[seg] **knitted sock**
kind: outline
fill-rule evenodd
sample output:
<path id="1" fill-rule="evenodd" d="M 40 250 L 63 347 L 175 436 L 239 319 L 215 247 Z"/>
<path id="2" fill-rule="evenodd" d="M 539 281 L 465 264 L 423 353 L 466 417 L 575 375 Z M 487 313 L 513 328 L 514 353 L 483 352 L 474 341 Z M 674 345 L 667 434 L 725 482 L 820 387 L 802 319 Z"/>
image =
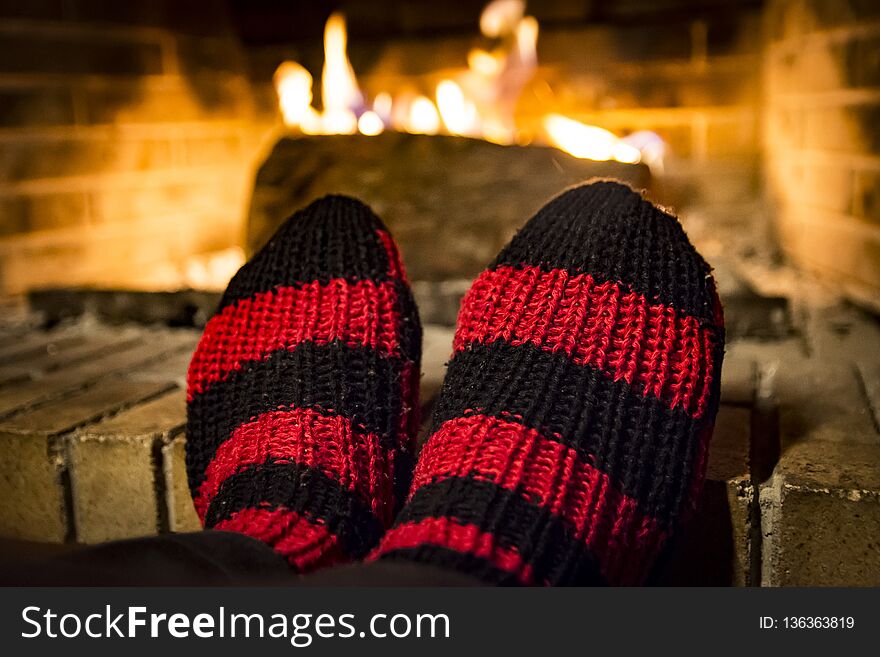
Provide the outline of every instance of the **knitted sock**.
<path id="1" fill-rule="evenodd" d="M 209 320 L 188 371 L 186 467 L 196 510 L 206 528 L 239 532 L 266 542 L 300 572 L 360 557 L 374 547 L 409 487 L 413 461 L 411 449 L 416 430 L 421 330 L 416 309 L 395 244 L 380 220 L 361 202 L 341 196 L 328 196 L 297 212 L 231 280 L 215 316 Z"/>
<path id="2" fill-rule="evenodd" d="M 417 462 L 410 497 L 372 558 L 418 561 L 444 565 L 494 583 L 552 584 L 641 584 L 687 508 L 694 503 L 704 475 L 708 443 L 717 408 L 724 335 L 722 314 L 709 268 L 691 245 L 677 221 L 622 184 L 600 181 L 567 191 L 540 210 L 475 282 L 463 301 L 454 342 L 454 352 L 436 407 L 430 436 Z"/>

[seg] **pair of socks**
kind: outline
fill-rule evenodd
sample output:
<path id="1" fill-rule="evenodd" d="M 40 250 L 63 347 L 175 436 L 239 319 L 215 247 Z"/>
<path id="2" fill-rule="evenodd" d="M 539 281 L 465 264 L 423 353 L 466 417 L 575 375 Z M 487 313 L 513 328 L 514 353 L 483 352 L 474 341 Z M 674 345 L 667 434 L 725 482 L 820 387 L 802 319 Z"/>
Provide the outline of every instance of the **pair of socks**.
<path id="1" fill-rule="evenodd" d="M 601 181 L 568 190 L 541 209 L 476 280 L 463 300 L 446 377 L 435 407 L 427 440 L 416 458 L 421 331 L 417 311 L 396 245 L 382 222 L 362 202 L 330 195 L 297 212 L 233 278 L 194 355 L 188 374 L 187 471 L 196 509 L 206 528 L 244 533 L 269 545 L 298 572 L 359 560 L 413 561 L 443 567 L 495 584 L 558 585 L 643 584 L 664 547 L 693 507 L 705 473 L 708 445 L 717 408 L 724 343 L 723 318 L 709 267 L 692 247 L 677 220 L 620 183 Z"/>

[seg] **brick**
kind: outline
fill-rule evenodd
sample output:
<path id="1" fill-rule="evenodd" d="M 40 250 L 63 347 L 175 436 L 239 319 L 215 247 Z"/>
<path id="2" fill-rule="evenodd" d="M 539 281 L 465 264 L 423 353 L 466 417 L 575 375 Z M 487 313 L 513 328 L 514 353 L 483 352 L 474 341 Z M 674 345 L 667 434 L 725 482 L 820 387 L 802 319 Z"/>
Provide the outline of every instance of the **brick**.
<path id="1" fill-rule="evenodd" d="M 190 348 L 192 337 L 187 334 L 181 336 L 171 332 L 155 332 L 150 340 L 132 349 L 98 358 L 84 364 L 47 375 L 38 382 L 25 383 L 5 391 L 0 398 L 0 417 L 8 415 L 17 410 L 43 403 L 51 399 L 70 394 L 106 376 L 128 370 L 175 353 L 179 350 Z"/>
<path id="2" fill-rule="evenodd" d="M 540 35 L 538 42 L 538 61 L 544 64 L 565 66 L 570 72 L 583 71 L 609 62 L 643 62 L 653 60 L 688 60 L 691 56 L 691 26 L 689 21 L 668 21 L 660 31 L 654 25 L 610 26 L 578 28 L 566 30 L 556 30 Z"/>
<path id="3" fill-rule="evenodd" d="M 214 164 L 225 161 L 236 161 L 245 156 L 245 149 L 240 135 L 223 138 L 195 139 L 183 141 L 179 146 L 185 150 L 185 164 L 189 166 L 200 166 Z"/>
<path id="4" fill-rule="evenodd" d="M 88 122 L 100 124 L 112 123 L 180 122 L 214 119 L 233 119 L 249 117 L 251 109 L 243 79 L 212 76 L 208 78 L 188 79 L 169 77 L 157 81 L 149 86 L 138 84 L 118 84 L 87 89 L 83 92 L 85 117 Z"/>
<path id="5" fill-rule="evenodd" d="M 762 51 L 764 44 L 762 28 L 763 18 L 762 12 L 745 7 L 739 7 L 733 12 L 726 13 L 714 21 L 710 18 L 707 22 L 707 52 L 709 56 L 746 53 L 758 53 Z M 722 1 L 717 4 L 726 4 Z"/>
<path id="6" fill-rule="evenodd" d="M 828 358 L 814 363 L 800 363 L 786 362 L 784 366 L 780 365 L 776 375 L 775 388 L 780 414 L 780 430 L 783 446 L 809 438 L 815 440 L 845 444 L 871 444 L 879 440 L 870 409 L 866 403 L 862 386 L 854 367 L 844 361 L 837 365 Z"/>
<path id="7" fill-rule="evenodd" d="M 90 213 L 97 224 L 136 220 L 151 217 L 203 212 L 213 208 L 234 206 L 240 202 L 242 185 L 218 184 L 216 177 L 210 176 L 206 179 L 170 180 L 165 184 L 145 185 L 135 190 L 123 188 L 108 187 L 89 193 Z M 217 160 L 210 162 L 206 160 L 200 164 L 218 164 Z"/>
<path id="8" fill-rule="evenodd" d="M 0 89 L 0 127 L 26 127 L 70 125 L 75 122 L 73 99 L 71 91 L 66 89 L 41 89 L 37 90 L 21 89 Z"/>
<path id="9" fill-rule="evenodd" d="M 872 0 L 804 0 L 804 9 L 803 24 L 805 28 L 824 28 L 839 27 L 858 24 L 866 19 L 873 19 L 880 18 L 880 7 Z"/>
<path id="10" fill-rule="evenodd" d="M 180 387 L 185 388 L 186 384 L 186 378 L 189 364 L 192 359 L 192 350 L 184 350 L 168 358 L 134 369 L 126 374 L 127 378 L 139 381 L 172 381 Z"/>
<path id="11" fill-rule="evenodd" d="M 839 106 L 812 108 L 805 112 L 804 146 L 810 149 L 871 154 L 880 151 L 880 132 L 875 129 L 880 121 L 880 104 L 869 104 L 844 106 L 842 98 Z"/>
<path id="12" fill-rule="evenodd" d="M 768 154 L 778 158 L 780 148 L 791 149 L 804 148 L 805 138 L 804 132 L 806 122 L 804 109 L 799 107 L 781 106 L 771 104 L 765 109 L 766 123 L 764 131 L 766 140 L 778 145 L 777 152 Z"/>
<path id="13" fill-rule="evenodd" d="M 112 438 L 117 436 L 136 437 L 147 437 L 161 439 L 172 437 L 183 430 L 186 422 L 185 411 L 185 390 L 175 389 L 153 400 L 140 404 L 85 428 L 81 431 L 81 435 L 96 438 Z"/>
<path id="14" fill-rule="evenodd" d="M 28 2 L 21 2 L 18 0 L 0 0 L 0 16 L 7 18 L 20 18 L 50 20 L 59 20 L 64 17 L 66 0 L 32 0 Z"/>
<path id="15" fill-rule="evenodd" d="M 728 353 L 725 358 L 722 369 L 721 399 L 724 404 L 747 405 L 752 404 L 755 396 L 756 368 L 754 360 L 746 357 L 736 357 Z"/>
<path id="16" fill-rule="evenodd" d="M 0 197 L 0 214 L 3 218 L 0 228 L 0 238 L 21 233 L 67 228 L 81 228 L 88 222 L 87 207 L 87 198 L 84 193 L 69 193 L 8 196 Z"/>
<path id="17" fill-rule="evenodd" d="M 178 35 L 176 39 L 176 52 L 182 67 L 188 75 L 201 75 L 221 72 L 226 73 L 240 73 L 244 67 L 242 53 L 231 38 L 227 39 L 213 38 L 206 39 L 187 35 Z"/>
<path id="18" fill-rule="evenodd" d="M 209 0 L 193 5 L 165 0 L 148 2 L 144 0 L 121 3 L 114 0 L 78 0 L 70 4 L 69 13 L 71 19 L 87 23 L 127 26 L 149 26 L 170 28 L 195 33 L 205 33 L 216 35 L 221 28 L 228 29 L 228 7 L 217 0 Z"/>
<path id="19" fill-rule="evenodd" d="M 96 356 L 100 356 L 122 350 L 139 342 L 132 332 L 127 335 L 123 332 L 116 334 L 90 336 L 88 340 L 83 344 L 67 347 L 61 347 L 57 345 L 40 355 L 12 365 L 0 366 L 0 384 L 14 380 L 27 379 L 38 379 L 45 374 L 62 367 L 78 363 Z"/>
<path id="20" fill-rule="evenodd" d="M 851 65 L 849 72 L 851 86 L 867 88 L 880 86 L 880 37 L 870 37 L 856 40 L 850 43 L 850 57 Z"/>
<path id="21" fill-rule="evenodd" d="M 146 289 L 179 285 L 189 256 L 221 250 L 239 244 L 241 232 L 240 205 L 193 212 L 186 215 L 156 216 L 93 226 L 86 230 L 55 231 L 42 235 L 24 236 L 0 244 L 3 253 L 0 262 L 4 293 L 21 294 L 33 288 L 83 286 Z M 215 185 L 231 184 L 228 170 L 214 170 Z M 236 172 L 234 185 L 244 184 L 245 169 Z M 184 171 L 177 171 L 177 176 L 190 175 Z M 137 193 L 133 185 L 130 193 Z"/>
<path id="22" fill-rule="evenodd" d="M 880 444 L 850 444 L 818 440 L 813 437 L 784 445 L 783 457 L 777 469 L 771 522 L 766 529 L 765 569 L 767 584 L 785 586 L 880 586 Z"/>
<path id="23" fill-rule="evenodd" d="M 795 264 L 825 275 L 827 280 L 840 283 L 865 286 L 868 297 L 880 287 L 880 237 L 875 226 L 852 218 L 821 215 L 821 211 L 810 212 L 806 209 L 789 207 L 779 214 L 778 226 L 781 246 Z"/>
<path id="24" fill-rule="evenodd" d="M 155 489 L 153 462 L 153 440 L 147 437 L 120 437 L 116 439 L 78 437 L 67 440 L 72 495 L 77 541 L 84 543 L 97 543 L 105 541 L 153 534 L 157 533 L 159 512 Z"/>
<path id="25" fill-rule="evenodd" d="M 59 458 L 52 449 L 51 440 L 45 436 L 12 434 L 0 431 L 0 498 L 3 502 L 0 506 L 0 535 L 10 538 L 39 541 L 60 542 L 65 540 L 68 530 Z"/>
<path id="26" fill-rule="evenodd" d="M 648 66 L 641 72 L 634 71 L 631 65 L 603 67 L 602 72 L 569 76 L 563 83 L 567 91 L 576 97 L 576 104 L 582 109 L 584 105 L 619 109 L 637 108 L 732 106 L 754 102 L 759 82 L 756 75 L 756 61 L 738 71 L 736 67 L 714 68 L 712 62 L 697 69 L 689 60 L 676 64 L 665 64 L 662 68 Z"/>
<path id="27" fill-rule="evenodd" d="M 9 182 L 40 178 L 89 175 L 104 172 L 144 171 L 159 168 L 168 167 L 172 164 L 171 145 L 166 139 L 142 140 L 116 139 L 102 140 L 60 139 L 32 140 L 5 145 L 0 158 L 0 176 Z"/>
<path id="28" fill-rule="evenodd" d="M 780 422 L 780 455 L 772 478 L 761 490 L 764 542 L 762 583 L 769 585 L 877 585 L 880 581 L 880 552 L 877 538 L 880 534 L 880 439 L 859 380 L 851 366 L 829 364 L 827 359 L 822 364 L 791 364 L 777 373 L 775 392 L 778 399 Z"/>
<path id="29" fill-rule="evenodd" d="M 863 170 L 856 172 L 852 205 L 855 216 L 880 225 L 880 170 Z"/>
<path id="30" fill-rule="evenodd" d="M 158 497 L 157 492 L 161 490 L 156 479 L 160 466 L 157 462 L 163 442 L 182 430 L 185 423 L 185 393 L 178 390 L 134 407 L 86 428 L 67 439 L 73 505 L 77 541 L 91 543 L 151 534 L 162 528 L 165 500 Z"/>
<path id="31" fill-rule="evenodd" d="M 731 120 L 723 119 L 711 119 L 707 122 L 706 133 L 706 154 L 711 157 L 722 157 L 755 153 L 759 152 L 757 115 L 751 115 L 747 112 L 743 117 Z"/>
<path id="32" fill-rule="evenodd" d="M 845 166 L 807 165 L 804 169 L 804 177 L 803 186 L 792 191 L 793 196 L 798 197 L 801 203 L 844 214 L 850 214 L 853 210 L 854 171 Z"/>
<path id="33" fill-rule="evenodd" d="M 107 75 L 149 75 L 162 73 L 161 51 L 158 44 L 130 42 L 110 39 L 96 39 L 92 36 L 73 33 L 59 33 L 48 39 L 40 30 L 29 34 L 23 30 L 15 34 L 7 33 L 0 43 L 0 72 L 13 73 Z"/>
<path id="34" fill-rule="evenodd" d="M 57 435 L 98 419 L 127 406 L 161 393 L 170 387 L 167 383 L 136 382 L 118 378 L 99 386 L 94 386 L 33 410 L 15 415 L 0 422 L 0 430 L 25 434 Z"/>
<path id="35" fill-rule="evenodd" d="M 202 528 L 194 508 L 187 480 L 185 457 L 185 438 L 180 435 L 162 448 L 166 503 L 170 531 L 177 532 L 197 531 Z"/>
<path id="36" fill-rule="evenodd" d="M 56 350 L 74 347 L 81 345 L 86 341 L 86 337 L 75 331 L 67 331 L 63 329 L 46 332 L 34 331 L 22 337 L 17 337 L 10 341 L 4 340 L 0 347 L 0 362 L 11 364 L 33 358 L 39 358 Z"/>
<path id="37" fill-rule="evenodd" d="M 836 42 L 808 41 L 795 54 L 796 67 L 791 73 L 794 77 L 793 83 L 797 85 L 797 91 L 801 92 L 814 91 L 824 91 L 845 88 L 852 85 L 850 79 L 852 49 L 852 42 Z"/>

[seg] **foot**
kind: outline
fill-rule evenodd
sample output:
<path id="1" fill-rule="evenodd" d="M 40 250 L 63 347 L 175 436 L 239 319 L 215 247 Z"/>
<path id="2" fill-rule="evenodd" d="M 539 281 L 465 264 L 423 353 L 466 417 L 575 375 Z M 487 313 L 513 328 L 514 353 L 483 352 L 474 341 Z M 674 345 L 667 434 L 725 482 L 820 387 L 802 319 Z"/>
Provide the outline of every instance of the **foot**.
<path id="1" fill-rule="evenodd" d="M 206 528 L 244 533 L 268 544 L 300 571 L 358 558 L 374 547 L 410 483 L 417 409 L 421 330 L 416 310 L 396 246 L 380 220 L 362 202 L 332 195 L 315 202 L 289 219 L 266 245 L 232 279 L 215 316 L 207 324 L 188 372 L 187 470 L 196 510 Z"/>
<path id="2" fill-rule="evenodd" d="M 724 339 L 723 320 L 710 269 L 689 242 L 678 221 L 621 184 L 602 181 L 569 190 L 540 210 L 475 282 L 463 301 L 454 342 L 454 352 L 433 418 L 432 433 L 419 458 L 409 499 L 373 557 L 443 564 L 493 583 L 550 584 L 637 584 L 644 581 L 661 549 L 695 500 L 704 475 L 708 443 L 717 409 Z"/>

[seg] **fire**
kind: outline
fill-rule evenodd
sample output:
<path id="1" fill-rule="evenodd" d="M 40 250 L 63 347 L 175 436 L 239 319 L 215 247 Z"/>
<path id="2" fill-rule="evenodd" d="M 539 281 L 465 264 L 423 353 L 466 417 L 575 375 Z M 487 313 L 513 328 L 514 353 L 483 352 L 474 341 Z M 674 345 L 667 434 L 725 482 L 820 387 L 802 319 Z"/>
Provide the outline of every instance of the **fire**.
<path id="1" fill-rule="evenodd" d="M 324 120 L 328 132 L 345 134 L 356 132 L 358 120 L 354 109 L 362 105 L 363 99 L 352 67 L 347 56 L 347 31 L 343 14 L 335 13 L 329 17 L 325 26 L 324 41 L 325 60 L 322 76 L 322 94 L 324 109 Z"/>
<path id="2" fill-rule="evenodd" d="M 600 161 L 615 160 L 628 163 L 636 163 L 640 161 L 641 154 L 638 149 L 624 142 L 612 133 L 602 128 L 585 124 L 558 114 L 550 114 L 544 118 L 544 126 L 552 143 L 562 150 L 576 157 Z"/>
<path id="3" fill-rule="evenodd" d="M 457 135 L 479 137 L 479 118 L 476 106 L 466 98 L 460 86 L 452 80 L 443 80 L 438 85 L 436 91 L 437 106 L 443 122 L 450 134 Z"/>
<path id="4" fill-rule="evenodd" d="M 383 132 L 385 127 L 382 118 L 375 112 L 370 110 L 365 112 L 364 112 L 358 120 L 357 125 L 359 132 L 368 136 L 374 136 Z"/>
<path id="5" fill-rule="evenodd" d="M 325 26 L 324 37 L 325 62 L 322 73 L 322 89 L 323 111 L 319 113 L 312 105 L 312 77 L 306 69 L 296 62 L 283 62 L 276 71 L 274 80 L 285 125 L 300 128 L 304 134 L 352 134 L 358 131 L 361 122 L 356 112 L 363 106 L 363 97 L 358 86 L 356 77 L 347 56 L 347 31 L 344 17 L 337 12 L 329 17 Z M 375 120 L 368 118 L 364 121 L 364 134 L 378 134 L 384 129 L 376 126 Z"/>
<path id="6" fill-rule="evenodd" d="M 347 29 L 343 14 L 335 13 L 326 21 L 324 36 L 324 62 L 321 81 L 322 111 L 313 108 L 312 75 L 298 63 L 286 61 L 278 67 L 274 79 L 284 123 L 306 134 L 350 134 L 377 135 L 390 128 L 398 131 L 431 135 L 442 133 L 482 139 L 500 144 L 527 143 L 533 139 L 560 149 L 576 157 L 632 163 L 644 161 L 653 166 L 662 166 L 663 142 L 656 134 L 643 131 L 622 138 L 603 128 L 586 124 L 556 113 L 547 113 L 539 123 L 540 129 L 523 131 L 517 123 L 516 108 L 520 95 L 537 70 L 537 44 L 539 25 L 534 17 L 526 15 L 524 0 L 491 0 L 480 16 L 480 32 L 498 45 L 490 50 L 475 47 L 467 55 L 468 66 L 451 78 L 442 79 L 434 90 L 434 97 L 403 90 L 395 96 L 385 90 L 376 94 L 371 103 L 365 99 L 347 53 Z"/>
<path id="7" fill-rule="evenodd" d="M 440 116 L 433 102 L 428 98 L 424 96 L 416 96 L 410 105 L 407 131 L 416 134 L 437 134 L 440 127 Z"/>

